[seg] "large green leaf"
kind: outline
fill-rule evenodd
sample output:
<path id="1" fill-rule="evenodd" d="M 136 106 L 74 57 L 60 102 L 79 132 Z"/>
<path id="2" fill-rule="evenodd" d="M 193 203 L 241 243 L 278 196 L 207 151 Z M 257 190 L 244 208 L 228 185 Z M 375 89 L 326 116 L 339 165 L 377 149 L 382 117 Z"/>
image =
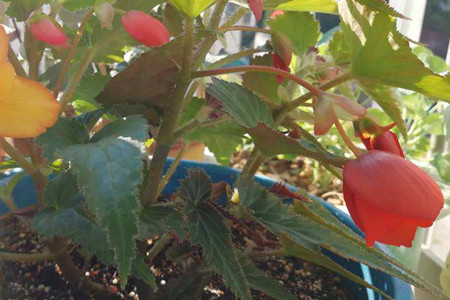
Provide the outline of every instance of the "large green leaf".
<path id="1" fill-rule="evenodd" d="M 45 190 L 44 195 L 44 202 L 48 207 L 52 207 L 58 209 L 66 209 L 74 207 L 78 203 L 80 202 L 81 198 L 78 192 L 78 188 L 77 184 L 76 179 L 71 173 L 67 172 L 59 175 L 54 179 L 49 182 Z"/>
<path id="2" fill-rule="evenodd" d="M 280 199 L 255 183 L 252 179 L 246 178 L 240 178 L 236 184 L 240 198 L 240 203 L 250 211 L 258 222 L 277 235 L 285 235 L 295 242 L 303 247 L 315 252 L 321 253 L 323 248 L 327 249 L 339 255 L 365 264 L 373 268 L 381 270 L 389 274 L 400 278 L 418 287 L 436 295 L 442 295 L 440 290 L 427 282 L 418 275 L 408 270 L 397 262 L 393 265 L 393 260 L 379 250 L 366 247 L 363 240 L 333 224 L 328 222 L 318 214 L 303 210 L 299 207 L 293 211 L 286 206 L 282 204 Z M 329 213 L 329 218 L 333 218 Z"/>
<path id="3" fill-rule="evenodd" d="M 270 103 L 272 101 L 280 104 L 281 100 L 278 94 L 278 90 L 279 84 L 276 75 L 267 73 L 257 72 L 247 72 L 242 75 L 242 84 L 246 87 L 251 90 L 257 95 Z M 262 56 L 257 56 L 250 59 L 250 65 L 273 66 L 273 54 L 270 53 Z"/>
<path id="4" fill-rule="evenodd" d="M 214 155 L 218 162 L 224 165 L 228 165 L 231 155 L 236 152 L 237 146 L 242 143 L 242 139 L 244 136 L 245 131 L 234 122 L 225 122 L 212 127 L 201 128 L 194 131 L 187 136 L 188 140 L 202 141 Z"/>
<path id="5" fill-rule="evenodd" d="M 139 214 L 139 237 L 142 239 L 148 239 L 153 237 L 156 235 L 160 235 L 172 230 L 176 232 L 180 239 L 184 238 L 185 233 L 184 222 L 182 214 L 175 209 L 171 207 L 163 206 L 152 206 L 143 209 Z"/>
<path id="6" fill-rule="evenodd" d="M 298 139 L 294 139 L 283 134 L 268 127 L 263 124 L 260 124 L 256 127 L 248 129 L 249 134 L 251 135 L 255 144 L 262 152 L 265 156 L 272 156 L 280 154 L 296 154 L 315 159 L 319 161 L 325 162 L 338 167 L 342 167 L 347 160 L 345 158 L 337 156 L 328 152 L 314 143 L 303 138 Z"/>
<path id="7" fill-rule="evenodd" d="M 55 155 L 58 155 L 61 150 L 74 145 L 83 144 L 87 143 L 89 140 L 89 134 L 86 129 L 84 125 L 74 119 L 60 118 L 55 125 L 50 128 L 43 134 L 36 139 L 36 141 L 40 146 L 43 150 L 43 156 L 50 161 L 54 160 Z"/>
<path id="8" fill-rule="evenodd" d="M 375 13 L 362 13 L 360 5 L 353 0 L 339 1 L 339 10 L 342 20 L 341 25 L 343 29 L 345 38 L 350 48 L 352 60 L 352 72 L 359 79 L 372 81 L 392 86 L 413 90 L 434 98 L 450 101 L 450 76 L 441 76 L 426 68 L 422 62 L 413 54 L 407 40 L 397 32 L 395 21 L 385 14 Z"/>
<path id="9" fill-rule="evenodd" d="M 294 300 L 298 297 L 293 296 L 287 289 L 274 278 L 268 275 L 264 272 L 253 265 L 251 261 L 243 256 L 240 260 L 242 264 L 245 275 L 252 289 L 257 290 L 263 292 L 271 297 L 275 299 L 284 300 Z"/>
<path id="10" fill-rule="evenodd" d="M 215 0 L 170 0 L 170 4 L 171 3 L 182 12 L 188 16 L 189 17 L 194 18 L 196 17 L 207 8 L 215 2 L 217 1 Z"/>
<path id="11" fill-rule="evenodd" d="M 182 58 L 182 48 L 181 39 L 176 39 L 161 47 L 152 49 L 144 54 L 123 71 L 111 79 L 106 85 L 104 89 L 96 98 L 97 101 L 107 106 L 115 104 L 138 104 L 155 105 L 164 108 L 168 103 L 169 97 L 175 85 L 179 70 L 179 64 Z"/>
<path id="12" fill-rule="evenodd" d="M 229 82 L 215 78 L 213 78 L 213 83 L 209 84 L 206 91 L 223 103 L 225 111 L 233 117 L 239 125 L 249 128 L 255 127 L 260 123 L 264 123 L 270 127 L 274 126 L 272 115 L 266 104 L 258 97 L 249 90 L 235 83 Z"/>
<path id="13" fill-rule="evenodd" d="M 6 13 L 9 17 L 16 18 L 18 22 L 19 21 L 24 21 L 28 18 L 31 13 L 39 8 L 48 1 L 44 0 L 19 0 L 21 1 L 15 0 L 5 0 L 2 2 L 4 2 L 8 3 L 8 7 L 6 11 Z"/>
<path id="14" fill-rule="evenodd" d="M 355 0 L 358 2 L 372 9 L 372 10 L 380 12 L 389 15 L 402 18 L 406 18 L 404 16 L 388 5 L 385 1 L 375 0 Z"/>
<path id="15" fill-rule="evenodd" d="M 290 11 L 313 12 L 319 12 L 324 13 L 337 14 L 337 3 L 332 0 L 264 0 L 264 8 L 268 10 L 279 10 Z"/>
<path id="16" fill-rule="evenodd" d="M 198 169 L 189 171 L 188 177 L 181 182 L 178 193 L 183 199 L 187 200 L 186 211 L 189 222 L 189 232 L 192 243 L 202 245 L 208 262 L 212 265 L 216 267 L 218 272 L 222 275 L 226 284 L 242 299 L 251 299 L 249 286 L 245 276 L 241 265 L 238 260 L 232 244 L 230 231 L 225 224 L 222 216 L 214 207 L 207 202 L 212 192 L 212 184 L 210 180 L 203 170 Z"/>
<path id="17" fill-rule="evenodd" d="M 69 139 L 65 138 L 67 134 L 63 129 L 77 128 L 77 133 L 84 137 L 87 133 L 81 134 L 80 124 L 74 120 L 70 120 L 70 127 L 68 121 L 59 122 L 42 135 L 38 141 L 45 144 L 50 144 L 52 153 L 56 152 L 66 161 L 71 163 L 72 170 L 76 175 L 79 188 L 83 195 L 95 212 L 101 226 L 107 231 L 108 243 L 114 252 L 115 258 L 119 266 L 119 272 L 124 280 L 121 284 L 125 284 L 131 268 L 131 264 L 135 256 L 134 246 L 135 242 L 134 238 L 137 233 L 136 214 L 138 207 L 136 199 L 137 187 L 141 182 L 141 171 L 144 154 L 144 142 L 148 137 L 148 128 L 145 120 L 139 117 L 133 116 L 124 119 L 120 119 L 107 125 L 93 136 L 88 142 L 84 139 Z M 53 142 L 61 139 L 65 142 L 59 143 Z"/>
<path id="18" fill-rule="evenodd" d="M 277 32 L 283 33 L 291 42 L 294 51 L 297 55 L 301 55 L 305 53 L 309 46 L 315 46 L 318 40 L 320 32 L 319 23 L 317 22 L 312 14 L 304 12 L 288 12 L 277 16 L 267 22 L 271 29 Z M 301 27 L 301 34 L 299 34 L 299 30 Z"/>
<path id="19" fill-rule="evenodd" d="M 80 214 L 74 209 L 65 209 L 47 208 L 36 215 L 33 220 L 33 225 L 38 231 L 40 235 L 46 238 L 51 238 L 55 236 L 63 236 L 82 246 L 90 252 L 95 255 L 106 265 L 114 265 L 114 252 L 109 248 L 104 246 L 108 243 L 106 232 L 102 230 L 93 222 L 84 216 Z M 156 288 L 155 279 L 148 266 L 143 261 L 141 257 L 136 257 L 132 263 L 132 272 L 134 276 L 145 281 L 152 287 Z"/>

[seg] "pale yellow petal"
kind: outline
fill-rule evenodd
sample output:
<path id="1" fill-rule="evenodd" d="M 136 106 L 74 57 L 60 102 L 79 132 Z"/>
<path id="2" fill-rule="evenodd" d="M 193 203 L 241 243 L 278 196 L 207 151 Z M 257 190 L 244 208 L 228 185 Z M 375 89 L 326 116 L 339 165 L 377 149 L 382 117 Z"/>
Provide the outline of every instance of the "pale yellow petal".
<path id="1" fill-rule="evenodd" d="M 13 82 L 10 94 L 4 99 L 0 99 L 0 136 L 23 138 L 28 137 L 35 137 L 46 131 L 46 128 L 50 127 L 56 122 L 60 107 L 59 103 L 55 99 L 50 91 L 41 84 L 37 82 L 22 78 L 16 77 Z"/>
<path id="2" fill-rule="evenodd" d="M 8 53 L 9 45 L 8 37 L 4 28 L 1 24 L 0 27 L 0 63 L 5 62 L 7 58 Z"/>
<path id="3" fill-rule="evenodd" d="M 4 63 L 0 63 L 0 104 L 10 92 L 12 85 L 12 84 L 15 79 L 15 74 L 13 66 L 11 64 L 7 62 L 2 62 Z"/>

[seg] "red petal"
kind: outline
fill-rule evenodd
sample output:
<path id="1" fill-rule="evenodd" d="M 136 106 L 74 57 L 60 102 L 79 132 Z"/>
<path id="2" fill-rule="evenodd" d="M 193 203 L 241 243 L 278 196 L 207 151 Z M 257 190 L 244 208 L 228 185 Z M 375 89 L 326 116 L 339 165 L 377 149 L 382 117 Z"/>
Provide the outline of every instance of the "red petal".
<path id="1" fill-rule="evenodd" d="M 405 156 L 402 149 L 397 137 L 394 133 L 390 131 L 387 131 L 377 136 L 372 137 L 370 140 L 371 149 L 374 149 L 389 152 L 400 156 L 404 158 L 405 158 Z"/>
<path id="2" fill-rule="evenodd" d="M 263 4 L 264 0 L 247 0 L 247 1 L 249 4 L 250 8 L 255 16 L 256 20 L 259 21 L 261 20 L 262 16 L 263 8 Z"/>
<path id="3" fill-rule="evenodd" d="M 63 46 L 67 44 L 67 38 L 66 36 L 60 27 L 56 25 L 56 21 L 53 21 L 46 17 L 43 17 L 38 20 L 30 24 L 30 31 L 35 38 L 40 41 L 56 46 Z"/>

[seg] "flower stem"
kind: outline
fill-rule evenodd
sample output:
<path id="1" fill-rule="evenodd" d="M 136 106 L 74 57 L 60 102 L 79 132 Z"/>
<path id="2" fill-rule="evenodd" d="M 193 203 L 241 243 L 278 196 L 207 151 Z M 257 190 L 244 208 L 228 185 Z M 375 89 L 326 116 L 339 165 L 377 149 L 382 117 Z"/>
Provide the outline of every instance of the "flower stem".
<path id="1" fill-rule="evenodd" d="M 9 44 L 8 59 L 11 64 L 12 64 L 17 75 L 24 78 L 27 78 L 28 76 L 22 65 L 14 52 L 10 45 Z"/>
<path id="2" fill-rule="evenodd" d="M 234 62 L 239 59 L 246 56 L 250 56 L 257 53 L 263 52 L 267 52 L 267 50 L 263 49 L 248 49 L 225 57 L 211 64 L 206 68 L 207 70 L 212 69 L 219 68 L 230 63 Z"/>
<path id="3" fill-rule="evenodd" d="M 144 206 L 154 204 L 159 196 L 158 192 L 158 188 L 165 162 L 171 146 L 174 140 L 173 135 L 176 128 L 182 105 L 186 92 L 189 87 L 191 80 L 191 70 L 194 34 L 194 20 L 191 18 L 187 18 L 185 22 L 184 52 L 182 65 L 179 77 L 178 77 L 174 92 L 172 94 L 168 111 L 162 122 L 159 132 L 155 139 L 157 144 L 150 166 L 149 182 L 144 197 Z"/>
<path id="4" fill-rule="evenodd" d="M 247 14 L 248 10 L 247 8 L 241 7 L 236 11 L 222 24 L 222 27 L 228 27 L 233 25 L 236 23 L 243 17 Z"/>
<path id="5" fill-rule="evenodd" d="M 0 144 L 4 151 L 21 167 L 29 174 L 32 175 L 34 174 L 39 170 L 31 163 L 16 149 L 4 138 L 0 136 Z"/>
<path id="6" fill-rule="evenodd" d="M 200 71 L 193 72 L 193 76 L 198 78 L 202 77 L 226 74 L 232 73 L 243 72 L 262 72 L 275 74 L 291 80 L 304 87 L 310 91 L 315 96 L 319 96 L 323 94 L 323 91 L 302 79 L 293 74 L 283 70 L 274 67 L 264 66 L 256 66 L 252 65 L 250 66 L 245 66 L 231 67 L 216 69 Z"/>
<path id="7" fill-rule="evenodd" d="M 60 91 L 66 75 L 70 65 L 71 60 L 80 41 L 88 22 L 90 18 L 94 12 L 94 8 L 89 9 L 79 27 L 77 31 L 76 35 L 73 40 L 71 46 L 63 63 L 62 68 L 54 88 L 53 95 L 56 99 Z"/>
<path id="8" fill-rule="evenodd" d="M 0 261 L 2 260 L 20 262 L 35 262 L 47 260 L 51 260 L 55 258 L 55 257 L 56 256 L 49 252 L 35 253 L 22 253 L 4 252 L 0 252 Z"/>
<path id="9" fill-rule="evenodd" d="M 219 28 L 219 32 L 238 31 L 249 31 L 263 33 L 268 34 L 272 34 L 273 32 L 272 30 L 268 29 L 261 28 L 257 27 L 245 26 L 226 26 L 228 27 L 223 27 Z"/>
<path id="10" fill-rule="evenodd" d="M 339 133 L 350 150 L 354 153 L 356 157 L 360 156 L 362 153 L 362 151 L 358 148 L 356 147 L 347 134 L 341 124 L 339 120 L 336 117 L 335 123 L 334 123 Z"/>
<path id="11" fill-rule="evenodd" d="M 70 83 L 68 88 L 65 92 L 61 99 L 60 104 L 61 106 L 59 114 L 61 115 L 71 100 L 74 93 L 85 73 L 95 55 L 95 51 L 94 48 L 92 48 L 87 50 L 83 59 L 77 71 L 73 77 Z"/>
<path id="12" fill-rule="evenodd" d="M 177 155 L 167 171 L 164 175 L 163 179 L 160 182 L 158 186 L 157 195 L 161 194 L 164 188 L 167 184 L 178 166 L 188 146 L 188 142 L 185 142 L 180 151 Z"/>

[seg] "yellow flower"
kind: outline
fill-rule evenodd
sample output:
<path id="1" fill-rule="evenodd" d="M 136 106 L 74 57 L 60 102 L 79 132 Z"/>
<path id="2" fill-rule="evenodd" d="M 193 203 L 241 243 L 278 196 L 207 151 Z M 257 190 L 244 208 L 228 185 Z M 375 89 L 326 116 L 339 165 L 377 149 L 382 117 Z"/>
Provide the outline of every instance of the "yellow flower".
<path id="1" fill-rule="evenodd" d="M 12 65 L 7 61 L 8 49 L 8 38 L 4 28 L 0 25 L 0 136 L 6 137 L 19 138 L 35 137 L 46 131 L 46 128 L 51 127 L 57 120 L 60 106 L 49 90 L 40 83 L 27 79 L 16 76 Z"/>

